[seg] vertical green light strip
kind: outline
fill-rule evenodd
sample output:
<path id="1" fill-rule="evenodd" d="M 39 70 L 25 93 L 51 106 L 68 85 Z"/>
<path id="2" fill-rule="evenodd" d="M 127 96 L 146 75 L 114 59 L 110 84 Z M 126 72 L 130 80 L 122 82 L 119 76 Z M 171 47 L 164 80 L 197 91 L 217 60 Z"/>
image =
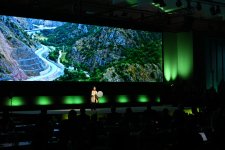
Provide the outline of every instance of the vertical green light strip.
<path id="1" fill-rule="evenodd" d="M 163 39 L 164 43 L 163 42 L 164 56 L 164 76 L 166 81 L 171 81 L 176 80 L 177 76 L 177 65 L 178 67 L 177 60 L 177 37 L 175 33 L 164 33 Z"/>
<path id="2" fill-rule="evenodd" d="M 71 105 L 74 104 L 83 104 L 84 102 L 84 97 L 82 96 L 66 96 L 64 97 L 63 98 L 63 104 Z"/>
<path id="3" fill-rule="evenodd" d="M 139 95 L 137 101 L 141 103 L 145 103 L 150 101 L 149 97 L 146 95 Z"/>
<path id="4" fill-rule="evenodd" d="M 176 80 L 176 79 L 178 75 L 177 67 L 178 65 L 177 61 L 177 57 L 175 57 L 177 53 L 175 52 L 176 53 L 175 56 L 174 55 L 172 59 L 171 57 L 172 61 L 171 59 L 172 64 L 170 65 L 173 66 L 169 69 L 171 69 L 171 78 L 173 81 Z"/>
<path id="5" fill-rule="evenodd" d="M 47 105 L 51 105 L 52 103 L 52 98 L 48 96 L 40 96 L 36 97 L 36 99 L 35 104 L 38 105 L 43 105 L 41 106 Z"/>
<path id="6" fill-rule="evenodd" d="M 182 32 L 180 33 L 164 33 L 164 76 L 166 81 L 175 81 L 178 76 L 182 79 L 188 79 L 192 76 L 193 70 L 193 46 L 192 33 L 190 32 Z"/>
<path id="7" fill-rule="evenodd" d="M 8 106 L 21 106 L 25 104 L 24 98 L 22 97 L 12 97 L 12 99 L 7 99 L 5 105 Z"/>
<path id="8" fill-rule="evenodd" d="M 177 34 L 178 38 L 177 38 L 178 56 L 178 75 L 183 79 L 189 79 L 191 77 L 193 70 L 193 48 L 192 33 L 190 32 L 182 32 Z"/>
<path id="9" fill-rule="evenodd" d="M 119 103 L 128 103 L 129 101 L 129 99 L 127 95 L 120 95 L 118 96 L 116 101 Z"/>

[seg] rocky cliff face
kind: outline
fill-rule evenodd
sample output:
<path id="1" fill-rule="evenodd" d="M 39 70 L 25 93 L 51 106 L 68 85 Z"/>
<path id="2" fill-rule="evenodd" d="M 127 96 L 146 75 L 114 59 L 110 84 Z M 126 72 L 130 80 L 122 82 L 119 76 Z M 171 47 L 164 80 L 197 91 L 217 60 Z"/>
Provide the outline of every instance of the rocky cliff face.
<path id="1" fill-rule="evenodd" d="M 42 40 L 43 44 L 56 46 L 58 50 L 64 50 L 66 54 L 63 61 L 67 67 L 75 68 L 75 71 L 67 72 L 62 80 L 81 81 L 119 81 L 123 82 L 134 81 L 147 81 L 151 82 L 162 81 L 162 37 L 161 33 L 154 33 L 120 28 L 104 27 L 89 25 L 66 23 L 51 31 L 42 31 L 41 34 L 48 40 Z M 52 53 L 52 60 L 56 60 L 57 56 Z M 85 77 L 81 79 L 79 78 L 82 73 Z"/>
<path id="2" fill-rule="evenodd" d="M 113 66 L 109 68 L 107 68 L 106 72 L 103 74 L 102 81 L 115 82 L 159 82 L 163 80 L 162 72 L 160 67 L 158 66 L 160 65 L 150 64 L 141 65 L 139 64 L 124 64 L 121 66 Z"/>
<path id="3" fill-rule="evenodd" d="M 23 22 L 22 24 L 20 18 L 12 17 L 0 16 L 0 80 L 24 80 L 28 78 L 29 76 L 38 75 L 40 71 L 41 71 L 45 68 L 45 64 L 38 57 L 34 51 L 41 45 L 36 41 L 30 39 L 30 38 L 24 30 L 28 28 L 25 27 L 30 23 Z"/>
<path id="4" fill-rule="evenodd" d="M 121 29 L 115 28 L 104 27 L 100 28 L 95 28 L 96 31 L 91 34 L 76 41 L 73 47 L 71 52 L 68 56 L 71 61 L 75 64 L 82 64 L 88 72 L 92 73 L 100 68 L 102 73 L 103 74 L 99 75 L 101 81 L 108 81 L 131 82 L 136 81 L 143 82 L 147 81 L 151 82 L 162 81 L 161 54 L 161 34 L 139 31 Z"/>

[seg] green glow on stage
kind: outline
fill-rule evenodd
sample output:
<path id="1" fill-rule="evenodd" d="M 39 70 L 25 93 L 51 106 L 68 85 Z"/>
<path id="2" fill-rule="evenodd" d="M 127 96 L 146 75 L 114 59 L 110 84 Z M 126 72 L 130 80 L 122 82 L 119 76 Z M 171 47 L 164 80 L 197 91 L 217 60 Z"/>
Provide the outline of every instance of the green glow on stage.
<path id="1" fill-rule="evenodd" d="M 191 115 L 192 115 L 192 109 L 190 108 L 185 108 L 184 111 L 186 114 Z"/>
<path id="2" fill-rule="evenodd" d="M 164 76 L 166 80 L 166 81 L 170 81 L 171 79 L 170 67 L 169 67 L 168 63 L 165 63 L 164 66 Z M 165 62 L 165 61 L 164 60 L 164 62 Z"/>
<path id="3" fill-rule="evenodd" d="M 166 61 L 168 62 L 164 64 L 164 74 L 166 81 L 170 81 L 173 80 L 174 81 L 177 77 L 177 64 L 172 62 Z M 167 59 L 169 59 L 168 57 Z M 171 59 L 173 59 L 172 57 Z"/>
<path id="4" fill-rule="evenodd" d="M 177 44 L 176 40 L 177 38 L 176 34 L 172 33 L 165 33 L 163 37 L 164 37 L 164 42 L 163 46 L 164 50 L 164 76 L 166 81 L 172 81 L 176 80 L 177 76 L 177 69 L 178 65 L 177 58 Z"/>
<path id="5" fill-rule="evenodd" d="M 99 98 L 99 103 L 102 104 L 107 103 L 108 102 L 108 98 L 105 96 L 103 96 Z"/>
<path id="6" fill-rule="evenodd" d="M 5 102 L 6 106 L 21 106 L 25 104 L 23 97 L 12 97 L 12 99 L 10 99 L 6 100 L 6 104 Z"/>
<path id="7" fill-rule="evenodd" d="M 178 74 L 177 71 L 177 64 L 173 64 L 174 67 L 171 68 L 171 79 L 174 80 L 176 79 Z M 176 67 L 175 68 L 175 66 L 176 66 Z"/>
<path id="8" fill-rule="evenodd" d="M 160 97 L 156 97 L 156 100 L 154 100 L 158 103 L 162 102 L 161 101 Z"/>
<path id="9" fill-rule="evenodd" d="M 63 99 L 63 104 L 71 105 L 72 104 L 83 104 L 84 102 L 84 98 L 81 96 L 65 96 Z"/>
<path id="10" fill-rule="evenodd" d="M 117 97 L 117 102 L 120 103 L 128 103 L 129 101 L 129 100 L 128 96 L 124 95 L 121 95 Z"/>
<path id="11" fill-rule="evenodd" d="M 62 120 L 67 120 L 68 118 L 68 114 L 63 114 L 62 116 Z"/>
<path id="12" fill-rule="evenodd" d="M 137 100 L 139 101 L 137 102 L 144 103 L 149 102 L 150 101 L 148 97 L 149 96 L 143 95 L 139 95 Z"/>
<path id="13" fill-rule="evenodd" d="M 192 33 L 190 32 L 181 32 L 183 33 L 178 33 L 178 40 L 177 44 L 178 50 L 178 72 L 179 76 L 183 79 L 187 79 L 192 75 L 193 67 L 193 50 Z"/>
<path id="14" fill-rule="evenodd" d="M 52 103 L 52 98 L 48 96 L 38 96 L 36 99 L 35 103 L 37 104 L 35 105 L 44 105 L 42 106 L 47 105 L 51 105 Z"/>
<path id="15" fill-rule="evenodd" d="M 193 48 L 192 33 L 190 32 L 182 32 L 180 33 L 164 33 L 164 59 L 164 76 L 166 81 L 173 81 L 177 79 L 178 77 L 182 79 L 188 79 L 192 76 L 193 68 Z"/>

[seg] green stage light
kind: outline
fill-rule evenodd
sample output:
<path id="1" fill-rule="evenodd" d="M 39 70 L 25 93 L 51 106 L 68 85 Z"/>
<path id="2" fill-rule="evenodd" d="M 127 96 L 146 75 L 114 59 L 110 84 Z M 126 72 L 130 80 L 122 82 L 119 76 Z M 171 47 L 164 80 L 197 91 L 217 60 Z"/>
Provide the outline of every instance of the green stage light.
<path id="1" fill-rule="evenodd" d="M 184 111 L 186 114 L 190 115 L 194 114 L 192 112 L 192 109 L 190 108 L 185 108 Z"/>
<path id="2" fill-rule="evenodd" d="M 62 120 L 67 120 L 68 118 L 68 114 L 63 114 L 62 116 Z"/>
<path id="3" fill-rule="evenodd" d="M 129 101 L 128 96 L 124 95 L 121 95 L 117 97 L 117 102 L 120 103 L 128 103 Z"/>
<path id="4" fill-rule="evenodd" d="M 143 95 L 139 95 L 138 98 L 138 102 L 143 103 L 149 102 L 150 101 L 148 97 L 149 96 Z"/>
<path id="5" fill-rule="evenodd" d="M 107 103 L 108 102 L 108 98 L 105 96 L 99 98 L 99 102 L 100 104 Z"/>
<path id="6" fill-rule="evenodd" d="M 160 97 L 156 97 L 156 100 L 154 100 L 158 103 L 162 102 L 161 101 Z"/>
<path id="7" fill-rule="evenodd" d="M 84 103 L 84 99 L 83 96 L 65 96 L 63 99 L 63 104 L 71 105 L 74 104 L 83 104 Z"/>
<path id="8" fill-rule="evenodd" d="M 12 97 L 11 99 L 7 99 L 5 104 L 7 105 L 5 106 L 21 106 L 25 104 L 23 97 Z"/>
<path id="9" fill-rule="evenodd" d="M 47 105 L 51 105 L 52 103 L 52 98 L 48 96 L 38 96 L 36 99 L 35 104 L 38 105 L 44 105 L 42 106 Z"/>

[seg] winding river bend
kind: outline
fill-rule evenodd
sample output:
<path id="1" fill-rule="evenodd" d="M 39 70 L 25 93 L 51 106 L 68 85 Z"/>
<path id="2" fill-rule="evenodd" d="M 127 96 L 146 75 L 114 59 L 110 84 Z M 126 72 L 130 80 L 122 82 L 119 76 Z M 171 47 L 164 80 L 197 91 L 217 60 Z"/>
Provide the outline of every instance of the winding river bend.
<path id="1" fill-rule="evenodd" d="M 60 61 L 60 59 L 62 55 L 61 51 L 59 51 L 59 56 L 57 62 L 57 63 L 52 61 L 48 59 L 47 58 L 48 55 L 50 50 L 49 49 L 47 46 L 43 45 L 40 46 L 42 47 L 35 51 L 35 52 L 38 57 L 43 60 L 46 65 L 47 66 L 45 70 L 40 72 L 39 76 L 35 76 L 31 77 L 25 81 L 51 81 L 56 79 L 64 74 L 64 66 Z M 42 27 L 40 28 L 35 28 L 37 29 L 27 31 L 29 35 L 29 31 L 30 32 L 34 33 L 47 28 Z M 51 27 L 50 29 L 52 29 Z"/>

